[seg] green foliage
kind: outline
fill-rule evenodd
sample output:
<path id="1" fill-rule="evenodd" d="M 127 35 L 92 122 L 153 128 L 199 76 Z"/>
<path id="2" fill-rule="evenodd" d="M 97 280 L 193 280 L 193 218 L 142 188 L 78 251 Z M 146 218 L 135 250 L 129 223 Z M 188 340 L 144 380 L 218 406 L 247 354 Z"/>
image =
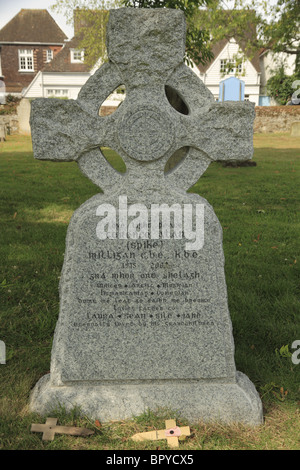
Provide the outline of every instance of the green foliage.
<path id="1" fill-rule="evenodd" d="M 17 107 L 20 101 L 20 98 L 14 96 L 10 94 L 6 96 L 5 103 L 1 105 L 0 106 L 0 115 L 8 115 L 15 114 L 17 111 Z"/>
<path id="2" fill-rule="evenodd" d="M 74 15 L 77 19 L 77 24 L 81 25 L 77 30 L 82 38 L 78 47 L 85 50 L 85 63 L 92 67 L 99 59 L 103 61 L 107 60 L 105 43 L 106 27 L 108 17 L 107 10 L 119 6 L 139 8 L 168 8 L 181 9 L 184 13 L 187 21 L 186 62 L 190 64 L 193 59 L 197 64 L 201 63 L 204 64 L 213 58 L 211 50 L 210 37 L 209 32 L 204 28 L 200 28 L 194 23 L 194 19 L 198 11 L 201 6 L 208 6 L 213 0 L 194 0 L 190 1 L 178 0 L 141 0 L 137 1 L 131 0 L 113 0 L 109 1 L 97 0 L 57 0 L 52 9 L 57 12 L 65 14 L 68 23 L 74 23 Z"/>
<path id="3" fill-rule="evenodd" d="M 288 54 L 292 54 L 296 56 L 296 70 L 300 64 L 300 4 L 299 0 L 279 0 L 274 5 L 270 5 L 269 15 L 272 17 L 269 22 L 265 24 L 263 33 L 264 31 L 265 42 L 268 43 L 274 52 L 284 52 Z"/>
<path id="4" fill-rule="evenodd" d="M 205 6 L 207 7 L 213 0 L 194 0 L 190 1 L 178 0 L 166 0 L 162 1 L 158 0 L 122 0 L 122 4 L 126 7 L 143 8 L 164 8 L 179 9 L 183 11 L 185 15 L 187 23 L 186 50 L 185 60 L 187 64 L 191 65 L 193 60 L 197 64 L 205 64 L 213 58 L 213 54 L 211 48 L 210 36 L 209 31 L 204 28 L 199 28 L 194 21 L 200 7 Z"/>
<path id="5" fill-rule="evenodd" d="M 289 100 L 291 100 L 292 95 L 295 91 L 293 84 L 295 81 L 300 79 L 300 73 L 297 72 L 290 76 L 286 75 L 285 71 L 283 66 L 280 66 L 274 73 L 274 75 L 268 80 L 267 85 L 267 91 L 268 95 L 275 99 L 279 105 L 286 105 Z"/>
<path id="6" fill-rule="evenodd" d="M 78 49 L 85 49 L 84 62 L 92 68 L 98 61 L 103 62 L 107 59 L 105 40 L 106 34 L 106 27 L 108 19 L 108 10 L 112 8 L 116 8 L 120 6 L 119 0 L 68 0 L 56 0 L 55 4 L 51 6 L 52 10 L 65 16 L 68 24 L 73 24 L 76 35 L 80 40 L 78 44 Z M 76 32 L 75 30 L 76 23 Z"/>
<path id="7" fill-rule="evenodd" d="M 279 0 L 275 3 L 262 0 L 235 0 L 229 7 L 224 0 L 109 0 L 57 0 L 52 9 L 59 13 L 64 13 L 69 24 L 74 22 L 74 11 L 81 16 L 81 24 L 80 33 L 82 37 L 79 47 L 85 49 L 85 62 L 92 67 L 99 59 L 103 61 L 107 60 L 105 42 L 105 33 L 108 16 L 107 11 L 111 8 L 116 8 L 121 6 L 139 8 L 169 8 L 180 9 L 184 12 L 187 22 L 186 55 L 185 59 L 187 63 L 194 61 L 197 65 L 209 62 L 214 57 L 211 48 L 213 43 L 225 39 L 235 38 L 241 46 L 241 56 L 251 58 L 263 47 L 269 48 L 275 52 L 282 52 L 295 55 L 296 64 L 300 65 L 300 39 L 299 32 L 300 4 L 299 0 Z"/>
<path id="8" fill-rule="evenodd" d="M 193 0 L 187 1 L 183 0 L 136 0 L 138 1 L 132 0 L 125 0 L 122 2 L 126 7 L 145 8 L 169 8 L 180 9 L 184 11 L 185 15 L 190 16 L 197 8 L 205 3 L 203 0 Z"/>
<path id="9" fill-rule="evenodd" d="M 186 50 L 185 60 L 187 64 L 191 65 L 193 60 L 197 64 L 205 64 L 213 58 L 213 54 L 211 50 L 211 44 L 209 31 L 202 27 L 201 29 L 195 22 L 195 18 L 199 11 L 199 7 L 208 6 L 213 0 L 194 0 L 190 1 L 180 0 L 122 0 L 122 4 L 126 7 L 143 8 L 164 8 L 179 9 L 183 11 L 185 15 L 187 23 Z"/>
<path id="10" fill-rule="evenodd" d="M 289 350 L 289 345 L 287 344 L 288 345 L 283 345 L 280 349 L 276 348 L 275 351 L 275 352 L 278 358 L 279 357 L 289 358 L 293 355 L 292 354 Z"/>
<path id="11" fill-rule="evenodd" d="M 211 165 L 192 190 L 212 204 L 223 228 L 223 240 L 229 307 L 233 325 L 237 369 L 245 373 L 254 383 L 263 400 L 265 423 L 254 430 L 242 427 L 198 423 L 191 428 L 192 435 L 180 444 L 180 449 L 226 450 L 299 449 L 299 381 L 300 365 L 295 365 L 289 356 L 292 343 L 299 335 L 299 259 L 297 260 L 299 232 L 299 142 L 288 134 L 254 134 L 256 167 L 225 168 L 216 162 Z M 59 295 L 58 284 L 62 266 L 67 226 L 73 212 L 86 200 L 99 192 L 99 188 L 95 186 L 83 176 L 75 162 L 57 164 L 47 161 L 38 161 L 33 158 L 30 136 L 11 136 L 0 145 L 0 172 L 2 176 L 0 188 L 1 236 L 0 251 L 0 312 L 1 338 L 6 344 L 6 365 L 0 366 L 0 448 L 7 450 L 107 450 L 167 449 L 166 441 L 134 442 L 129 438 L 136 433 L 164 428 L 164 418 L 177 417 L 176 410 L 155 414 L 146 410 L 144 414 L 131 420 L 105 423 L 95 423 L 80 415 L 77 407 L 68 412 L 60 405 L 48 415 L 59 418 L 58 425 L 73 425 L 91 428 L 96 434 L 85 438 L 57 434 L 53 442 L 43 441 L 40 433 L 30 433 L 31 423 L 43 423 L 45 418 L 28 412 L 28 400 L 30 391 L 40 377 L 49 371 L 51 344 L 59 310 Z M 181 418 L 177 423 L 184 426 Z"/>
<path id="12" fill-rule="evenodd" d="M 275 2 L 267 2 L 264 0 L 234 0 L 228 8 L 224 0 L 210 0 L 207 10 L 201 10 L 200 14 L 196 16 L 195 20 L 198 24 L 204 24 L 211 34 L 213 43 L 225 39 L 234 38 L 241 46 L 244 55 L 249 58 L 253 57 L 262 48 L 267 48 L 277 53 L 282 52 L 296 57 L 296 68 L 300 63 L 300 4 L 299 0 L 278 0 Z"/>
<path id="13" fill-rule="evenodd" d="M 212 60 L 214 56 L 211 50 L 211 44 L 209 31 L 205 29 L 198 29 L 191 21 L 187 21 L 188 26 L 187 30 L 186 41 L 186 50 L 185 61 L 189 66 L 193 60 L 196 65 L 203 64 L 203 65 Z"/>
<path id="14" fill-rule="evenodd" d="M 7 104 L 11 104 L 13 103 L 18 104 L 20 100 L 21 99 L 17 97 L 10 94 L 8 94 L 6 98 L 6 102 Z"/>

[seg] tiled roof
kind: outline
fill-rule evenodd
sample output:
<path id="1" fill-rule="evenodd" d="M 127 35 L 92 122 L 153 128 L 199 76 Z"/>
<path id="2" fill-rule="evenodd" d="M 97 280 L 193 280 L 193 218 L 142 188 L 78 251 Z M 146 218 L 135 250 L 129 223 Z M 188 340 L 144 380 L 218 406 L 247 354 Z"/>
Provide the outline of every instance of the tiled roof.
<path id="1" fill-rule="evenodd" d="M 223 39 L 218 42 L 212 45 L 211 50 L 213 54 L 213 59 L 210 61 L 205 63 L 204 65 L 202 64 L 197 65 L 198 68 L 201 73 L 205 73 L 223 49 L 227 43 L 228 42 L 227 39 Z"/>
<path id="2" fill-rule="evenodd" d="M 204 65 L 201 64 L 197 65 L 197 66 L 199 70 L 202 74 L 206 72 L 226 45 L 228 42 L 228 40 L 224 38 L 212 46 L 212 50 L 214 57 L 210 62 L 208 62 Z M 259 59 L 261 52 L 262 51 L 257 51 L 254 55 L 254 56 L 248 58 L 258 73 L 261 71 L 260 68 L 260 63 Z M 238 43 L 241 49 L 244 50 L 243 46 L 240 41 L 240 43 Z M 247 53 L 244 54 L 247 56 Z"/>
<path id="3" fill-rule="evenodd" d="M 0 42 L 30 43 L 61 44 L 68 38 L 57 24 L 46 9 L 20 9 L 22 10 L 0 30 Z"/>
<path id="4" fill-rule="evenodd" d="M 240 48 L 244 51 L 245 55 L 255 68 L 257 72 L 260 72 L 260 65 L 259 56 L 262 51 L 258 51 L 251 55 L 245 50 L 246 39 L 248 40 L 256 37 L 256 33 L 254 25 L 251 24 L 250 15 L 249 20 L 249 27 L 245 35 L 245 39 L 243 40 L 233 36 L 232 39 L 235 39 Z M 204 65 L 201 64 L 197 65 L 198 68 L 201 73 L 205 73 L 209 68 L 228 42 L 230 38 L 223 38 L 223 39 L 213 44 L 211 49 L 213 53 L 214 57 L 212 60 Z M 238 11 L 234 12 L 230 10 L 224 12 L 224 21 L 231 21 L 231 14 L 239 15 Z M 202 12 L 203 11 L 199 10 L 198 15 L 198 22 L 200 18 L 199 26 L 201 23 Z M 202 28 L 205 29 L 205 21 Z M 249 14 L 253 13 L 253 11 L 248 11 Z"/>
<path id="5" fill-rule="evenodd" d="M 90 72 L 91 67 L 83 63 L 71 63 L 71 49 L 77 49 L 80 42 L 80 37 L 74 37 L 71 41 L 67 42 L 63 48 L 55 56 L 52 61 L 45 65 L 42 71 L 45 72 Z"/>

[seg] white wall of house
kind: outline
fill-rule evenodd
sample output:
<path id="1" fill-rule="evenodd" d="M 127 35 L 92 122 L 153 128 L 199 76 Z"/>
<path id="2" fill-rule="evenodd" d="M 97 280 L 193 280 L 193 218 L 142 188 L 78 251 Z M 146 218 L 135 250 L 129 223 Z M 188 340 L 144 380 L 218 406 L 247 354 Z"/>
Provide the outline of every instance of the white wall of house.
<path id="1" fill-rule="evenodd" d="M 42 80 L 42 73 L 43 72 L 39 71 L 34 78 L 28 87 L 24 90 L 23 91 L 23 98 L 30 98 L 43 97 Z"/>
<path id="2" fill-rule="evenodd" d="M 275 70 L 279 68 L 283 64 L 286 75 L 292 75 L 295 71 L 295 54 L 278 53 L 274 53 L 271 51 L 265 51 L 260 57 L 260 63 L 262 72 L 261 83 L 262 87 L 265 86 L 269 78 L 273 75 Z"/>
<path id="3" fill-rule="evenodd" d="M 221 60 L 234 61 L 235 56 L 241 56 L 241 52 L 238 45 L 233 38 L 225 46 L 204 74 L 200 73 L 198 68 L 194 66 L 192 69 L 199 77 L 213 94 L 216 100 L 219 95 L 219 82 L 231 76 L 236 76 L 245 82 L 245 99 L 255 103 L 257 105 L 259 104 L 260 86 L 260 74 L 255 68 L 249 60 L 245 59 L 240 70 L 229 73 L 222 72 L 220 68 Z M 89 73 L 75 73 L 39 72 L 35 78 L 23 94 L 23 98 L 49 97 L 51 96 L 58 97 L 66 97 L 70 99 L 76 99 L 81 88 L 98 67 L 95 66 L 93 70 Z M 108 106 L 114 105 L 119 98 L 124 99 L 124 96 L 111 96 L 109 101 L 104 104 Z"/>
<path id="4" fill-rule="evenodd" d="M 260 90 L 260 74 L 248 59 L 245 59 L 242 64 L 242 71 L 234 69 L 234 72 L 226 73 L 221 72 L 221 60 L 226 60 L 231 62 L 235 62 L 235 57 L 241 57 L 242 55 L 238 45 L 234 39 L 231 39 L 225 46 L 218 56 L 216 56 L 212 64 L 204 74 L 200 74 L 200 77 L 208 88 L 213 94 L 216 99 L 219 97 L 219 82 L 234 75 L 245 82 L 245 99 L 246 99 L 258 105 Z"/>
<path id="5" fill-rule="evenodd" d="M 267 95 L 266 84 L 269 79 L 280 66 L 283 66 L 286 74 L 291 76 L 295 71 L 295 54 L 275 53 L 271 51 L 266 51 L 261 54 L 260 58 L 261 78 L 261 95 Z M 278 104 L 274 98 L 270 98 L 269 105 L 273 106 Z"/>
<path id="6" fill-rule="evenodd" d="M 89 73 L 77 73 L 39 72 L 35 78 L 27 88 L 23 94 L 23 98 L 51 97 L 76 99 L 81 88 L 87 81 L 91 74 Z"/>

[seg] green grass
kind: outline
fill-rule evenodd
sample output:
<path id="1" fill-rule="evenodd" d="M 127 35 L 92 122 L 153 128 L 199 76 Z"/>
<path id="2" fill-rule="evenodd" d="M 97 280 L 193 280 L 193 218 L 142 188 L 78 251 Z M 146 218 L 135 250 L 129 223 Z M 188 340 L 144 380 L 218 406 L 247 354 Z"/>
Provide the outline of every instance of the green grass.
<path id="1" fill-rule="evenodd" d="M 257 387 L 263 401 L 265 421 L 261 427 L 253 429 L 236 426 L 208 425 L 200 424 L 192 427 L 192 436 L 179 444 L 182 449 L 299 449 L 300 419 L 298 410 L 300 366 L 292 363 L 290 355 L 293 341 L 300 338 L 299 265 L 299 179 L 300 169 L 299 140 L 284 134 L 255 135 L 255 155 L 256 167 L 226 168 L 217 163 L 213 163 L 191 191 L 205 197 L 214 208 L 223 228 L 225 263 L 229 307 L 233 325 L 237 369 L 247 374 Z M 42 442 L 40 434 L 32 434 L 29 429 L 32 422 L 45 422 L 43 418 L 28 412 L 28 394 L 40 377 L 49 371 L 51 345 L 58 312 L 58 284 L 63 261 L 67 226 L 73 212 L 79 205 L 98 192 L 98 188 L 83 176 L 75 163 L 54 163 L 34 160 L 29 137 L 9 136 L 7 141 L 0 144 L 0 219 L 1 223 L 0 242 L 0 339 L 7 344 L 7 364 L 0 366 L 0 448 L 9 449 L 168 449 L 165 442 L 133 443 L 129 437 L 135 433 L 164 427 L 164 419 L 172 417 L 166 410 L 146 414 L 126 422 L 104 424 L 100 427 L 86 417 L 80 417 L 76 410 L 68 414 L 62 410 L 54 410 L 60 424 L 81 425 L 95 430 L 95 434 L 87 438 L 77 438 L 57 435 L 53 442 Z M 118 159 L 108 153 L 106 158 L 114 158 L 114 165 L 119 165 Z M 179 424 L 185 424 L 184 419 L 178 420 Z"/>

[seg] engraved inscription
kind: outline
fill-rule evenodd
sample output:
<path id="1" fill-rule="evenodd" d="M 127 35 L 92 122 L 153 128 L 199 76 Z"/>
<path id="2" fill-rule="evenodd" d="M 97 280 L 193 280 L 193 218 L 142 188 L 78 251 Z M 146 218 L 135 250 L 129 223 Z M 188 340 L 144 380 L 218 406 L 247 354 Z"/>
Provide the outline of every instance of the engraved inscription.
<path id="1" fill-rule="evenodd" d="M 211 297 L 209 293 L 209 284 L 216 281 L 213 270 L 203 269 L 207 263 L 202 261 L 202 269 L 200 264 L 198 269 L 190 263 L 190 258 L 195 258 L 200 255 L 196 252 L 179 251 L 174 244 L 173 249 L 166 249 L 164 242 L 160 241 L 131 241 L 123 244 L 123 251 L 118 249 L 118 244 L 111 243 L 109 250 L 92 251 L 88 246 L 84 256 L 85 273 L 81 283 L 76 286 L 76 292 L 90 293 L 88 297 L 77 295 L 77 301 L 85 312 L 79 322 L 72 318 L 72 327 L 78 329 L 92 329 L 103 326 L 108 327 L 129 327 L 135 325 L 139 327 L 190 326 L 213 326 L 218 319 L 212 319 L 207 306 L 211 304 Z M 176 262 L 178 258 L 182 260 L 179 267 Z"/>

